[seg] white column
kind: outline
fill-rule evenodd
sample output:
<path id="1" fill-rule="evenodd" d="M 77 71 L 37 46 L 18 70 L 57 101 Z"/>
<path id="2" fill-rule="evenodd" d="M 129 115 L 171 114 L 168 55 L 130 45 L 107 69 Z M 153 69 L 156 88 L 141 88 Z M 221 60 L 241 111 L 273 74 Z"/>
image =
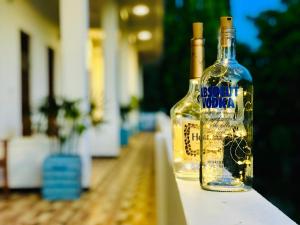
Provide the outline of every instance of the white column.
<path id="1" fill-rule="evenodd" d="M 129 70 L 130 64 L 129 45 L 128 40 L 126 35 L 122 35 L 121 41 L 120 44 L 119 61 L 118 74 L 119 80 L 118 84 L 119 92 L 118 91 L 119 96 L 119 100 L 120 104 L 124 106 L 129 104 L 130 102 L 129 84 L 130 71 Z"/>
<path id="2" fill-rule="evenodd" d="M 88 47 L 89 14 L 89 0 L 59 0 L 60 16 L 60 26 L 61 48 L 61 53 L 62 63 L 61 61 L 62 73 L 60 79 L 60 83 L 61 95 L 72 100 L 77 99 L 82 99 L 82 109 L 86 111 L 89 107 L 89 96 L 88 73 L 87 53 Z M 80 139 L 78 152 L 81 156 L 82 164 L 82 183 L 84 187 L 88 187 L 89 185 L 91 169 L 90 147 L 90 136 L 89 132 L 85 132 Z"/>
<path id="3" fill-rule="evenodd" d="M 119 58 L 120 56 L 119 73 L 119 98 L 121 105 L 125 106 L 131 103 L 131 98 L 134 97 L 140 99 L 140 94 L 139 67 L 138 52 L 136 46 L 128 41 L 128 38 L 126 34 L 122 35 Z M 129 112 L 128 120 L 126 126 L 132 130 L 132 131 L 136 131 L 138 126 L 138 121 L 139 115 L 137 110 Z"/>
<path id="4" fill-rule="evenodd" d="M 127 36 L 124 34 L 122 37 L 121 41 L 119 59 L 120 57 L 119 70 L 119 98 L 120 102 L 122 105 L 126 105 L 130 103 L 130 101 L 131 97 L 136 96 L 134 97 L 140 98 L 140 91 L 139 68 L 138 53 L 136 48 L 134 44 L 129 43 L 128 40 Z"/>
<path id="5" fill-rule="evenodd" d="M 88 0 L 60 0 L 60 25 L 61 47 L 62 64 L 61 89 L 61 94 L 66 97 L 72 99 L 82 99 L 84 104 L 88 104 L 88 98 L 89 90 L 88 92 L 87 57 L 88 34 L 89 24 L 89 9 Z"/>
<path id="6" fill-rule="evenodd" d="M 104 124 L 100 125 L 99 131 L 96 131 L 93 140 L 93 145 L 94 145 L 92 154 L 95 156 L 115 156 L 119 155 L 120 147 L 120 140 L 119 136 L 120 122 L 119 107 L 117 95 L 117 84 L 118 50 L 119 39 L 118 10 L 117 5 L 114 0 L 105 0 L 101 6 L 100 17 L 101 27 L 104 33 L 103 46 L 104 70 L 104 118 Z"/>
<path id="7" fill-rule="evenodd" d="M 105 97 L 108 115 L 105 116 L 110 118 L 114 121 L 119 115 L 117 96 L 117 77 L 118 55 L 119 34 L 118 23 L 118 13 L 117 6 L 113 0 L 107 0 L 104 4 L 101 11 L 101 22 L 104 33 L 103 47 L 104 53 L 105 92 Z"/>
<path id="8" fill-rule="evenodd" d="M 139 100 L 140 100 L 140 85 L 139 63 L 138 52 L 135 46 L 131 45 L 131 57 L 130 80 L 130 95 L 133 96 Z M 130 117 L 129 117 L 131 125 L 131 128 L 134 133 L 139 130 L 138 129 L 139 117 L 139 113 L 138 109 L 137 109 L 130 113 Z"/>
<path id="9" fill-rule="evenodd" d="M 134 96 L 135 97 L 139 98 L 139 82 L 138 78 L 139 74 L 139 66 L 138 53 L 136 48 L 137 47 L 131 44 L 129 46 L 129 56 L 128 56 L 130 61 L 129 62 L 129 78 L 128 76 L 129 81 L 128 85 L 130 97 Z"/>

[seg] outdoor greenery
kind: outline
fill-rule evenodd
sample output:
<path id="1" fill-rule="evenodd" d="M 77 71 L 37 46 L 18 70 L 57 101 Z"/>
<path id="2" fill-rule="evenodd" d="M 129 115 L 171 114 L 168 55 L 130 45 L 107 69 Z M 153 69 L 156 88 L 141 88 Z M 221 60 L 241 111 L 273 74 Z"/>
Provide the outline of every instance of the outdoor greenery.
<path id="1" fill-rule="evenodd" d="M 131 96 L 130 103 L 126 105 L 121 105 L 120 108 L 120 112 L 121 118 L 123 123 L 127 121 L 129 113 L 134 110 L 138 110 L 139 109 L 140 101 L 136 96 Z"/>
<path id="2" fill-rule="evenodd" d="M 216 58 L 217 50 L 217 43 L 218 19 L 220 16 L 229 14 L 229 4 L 227 0 L 212 1 L 214 0 L 205 1 L 205 5 L 201 1 L 193 0 L 186 0 L 182 7 L 177 7 L 174 1 L 165 1 L 164 34 L 164 54 L 161 61 L 155 65 L 149 65 L 145 67 L 144 84 L 144 88 L 145 92 L 142 107 L 143 110 L 152 111 L 159 109 L 167 111 L 181 98 L 186 94 L 188 86 L 190 61 L 190 40 L 192 36 L 192 23 L 198 21 L 204 22 L 204 35 L 206 38 L 205 43 L 206 49 L 205 60 L 207 65 L 212 64 Z"/>
<path id="3" fill-rule="evenodd" d="M 238 61 L 249 69 L 252 74 L 254 82 L 254 180 L 254 188 L 293 219 L 300 224 L 300 196 L 298 192 L 300 185 L 297 179 L 300 168 L 300 153 L 298 148 L 300 140 L 299 122 L 296 118 L 300 111 L 300 102 L 297 98 L 298 94 L 300 55 L 298 48 L 300 41 L 300 0 L 282 0 L 286 6 L 286 10 L 282 12 L 276 11 L 265 11 L 255 18 L 250 18 L 259 30 L 259 37 L 261 45 L 256 51 L 252 51 L 248 46 L 241 44 L 237 45 L 237 55 Z M 204 1 L 203 5 L 197 5 L 195 0 L 185 1 L 184 7 L 176 8 L 174 1 L 166 1 L 165 10 L 165 36 L 164 55 L 161 61 L 155 65 L 150 65 L 145 68 L 145 92 L 142 106 L 143 110 L 162 110 L 168 113 L 170 108 L 181 98 L 186 94 L 188 86 L 188 76 L 190 55 L 189 42 L 191 35 L 191 24 L 195 21 L 203 21 L 204 25 L 206 41 L 206 66 L 211 65 L 216 57 L 217 53 L 217 39 L 218 17 L 222 15 L 228 15 L 228 1 Z"/>
<path id="4" fill-rule="evenodd" d="M 90 103 L 90 107 L 89 116 L 91 124 L 95 127 L 105 122 L 103 118 L 98 115 L 97 114 L 97 106 L 95 102 L 91 101 Z"/>
<path id="5" fill-rule="evenodd" d="M 299 73 L 300 59 L 300 53 L 297 49 L 300 41 L 300 23 L 299 19 L 300 11 L 300 0 L 293 0 L 291 1 L 284 1 L 287 5 L 287 10 L 283 12 L 271 11 L 266 11 L 253 20 L 259 31 L 259 38 L 262 44 L 256 52 L 242 55 L 240 58 L 244 60 L 244 64 L 249 67 L 253 75 L 255 92 L 254 104 L 255 134 L 254 150 L 255 160 L 254 168 L 255 178 L 255 188 L 296 221 L 300 223 L 300 197 L 298 193 L 300 188 L 300 184 L 297 180 L 300 163 L 299 143 L 300 139 L 299 122 L 296 118 L 300 111 L 300 103 L 297 97 L 299 95 L 297 90 L 300 79 Z"/>

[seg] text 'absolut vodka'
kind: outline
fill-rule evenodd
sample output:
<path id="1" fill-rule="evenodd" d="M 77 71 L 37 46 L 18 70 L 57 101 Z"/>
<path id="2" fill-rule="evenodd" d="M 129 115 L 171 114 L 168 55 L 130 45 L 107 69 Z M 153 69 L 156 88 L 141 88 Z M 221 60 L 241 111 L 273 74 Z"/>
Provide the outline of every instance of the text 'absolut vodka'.
<path id="1" fill-rule="evenodd" d="M 202 88 L 201 86 L 201 95 L 203 108 L 235 108 L 235 102 L 232 97 L 237 97 L 238 93 L 238 86 L 228 87 L 230 86 L 211 86 L 207 87 L 203 86 Z"/>

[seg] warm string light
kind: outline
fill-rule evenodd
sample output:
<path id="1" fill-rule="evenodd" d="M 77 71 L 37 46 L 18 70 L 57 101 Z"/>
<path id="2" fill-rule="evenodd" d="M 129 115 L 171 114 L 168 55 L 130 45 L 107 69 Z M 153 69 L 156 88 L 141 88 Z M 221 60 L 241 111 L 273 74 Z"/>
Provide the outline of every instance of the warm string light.
<path id="1" fill-rule="evenodd" d="M 243 89 L 239 87 L 239 95 L 233 100 L 236 102 L 238 110 L 226 108 L 223 114 L 222 110 L 216 108 L 202 109 L 202 115 L 204 115 L 204 121 L 203 130 L 205 139 L 204 140 L 204 146 L 205 158 L 214 163 L 202 167 L 206 174 L 210 174 L 205 178 L 205 182 L 210 182 L 217 177 L 222 175 L 226 170 L 223 165 L 219 167 L 219 165 L 215 162 L 222 161 L 223 163 L 225 147 L 229 149 L 232 160 L 239 165 L 251 165 L 251 161 L 248 155 L 250 155 L 251 151 L 246 139 L 247 133 L 243 123 L 244 117 L 244 96 L 248 95 L 248 91 L 243 91 Z M 240 179 L 243 179 L 242 171 L 239 171 Z M 218 150 L 216 151 L 212 152 L 206 150 L 211 149 Z M 229 140 L 224 146 L 225 139 Z M 228 176 L 232 176 L 231 175 L 227 170 Z M 246 102 L 245 105 L 250 103 Z"/>

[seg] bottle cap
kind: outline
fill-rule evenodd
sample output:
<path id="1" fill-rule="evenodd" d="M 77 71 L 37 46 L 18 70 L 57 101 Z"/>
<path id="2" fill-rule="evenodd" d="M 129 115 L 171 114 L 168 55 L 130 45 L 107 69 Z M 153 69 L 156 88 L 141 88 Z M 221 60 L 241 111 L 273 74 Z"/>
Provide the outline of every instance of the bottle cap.
<path id="1" fill-rule="evenodd" d="M 233 26 L 233 18 L 229 16 L 222 16 L 224 17 L 220 17 L 220 38 L 221 46 L 223 47 L 227 47 L 231 44 L 228 41 L 228 39 L 232 38 L 235 34 L 235 30 Z"/>
<path id="2" fill-rule="evenodd" d="M 193 25 L 193 39 L 202 39 L 203 37 L 203 23 L 199 22 L 194 22 Z"/>
<path id="3" fill-rule="evenodd" d="M 233 27 L 233 22 L 232 24 L 233 18 L 228 16 L 222 16 L 224 17 L 220 17 L 220 24 L 221 30 L 228 29 L 232 29 Z"/>

